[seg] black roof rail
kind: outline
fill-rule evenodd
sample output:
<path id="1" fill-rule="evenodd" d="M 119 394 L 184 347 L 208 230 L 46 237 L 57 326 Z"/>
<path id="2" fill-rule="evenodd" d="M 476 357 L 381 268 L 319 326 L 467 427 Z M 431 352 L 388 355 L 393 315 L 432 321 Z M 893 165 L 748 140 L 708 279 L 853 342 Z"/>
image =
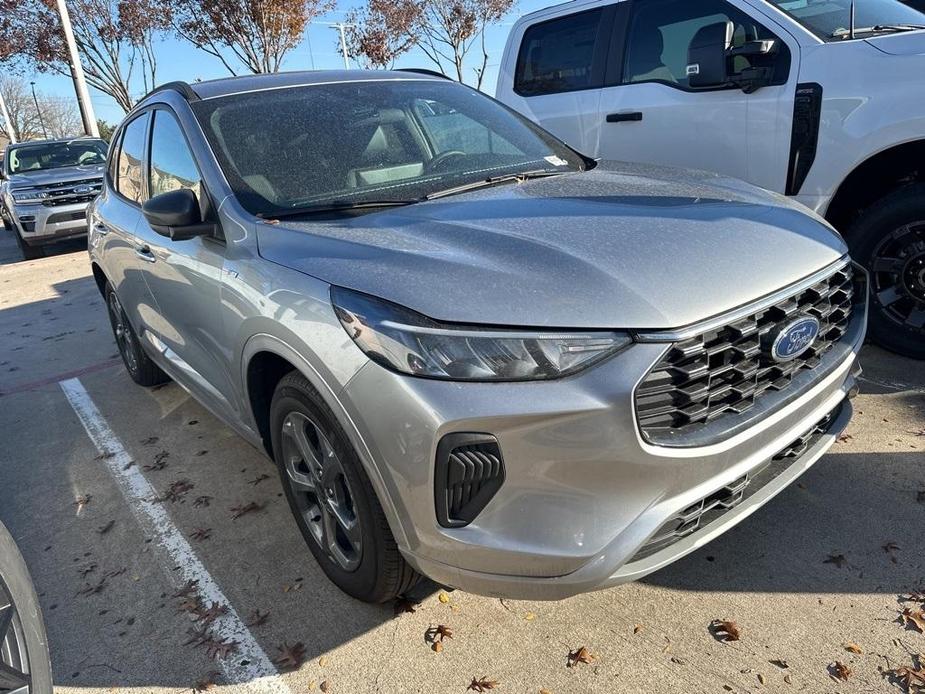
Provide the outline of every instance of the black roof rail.
<path id="1" fill-rule="evenodd" d="M 141 101 L 158 92 L 170 90 L 177 92 L 186 100 L 190 102 L 200 101 L 200 98 L 186 81 L 172 81 L 158 86 L 143 96 L 139 101 Z"/>
<path id="2" fill-rule="evenodd" d="M 403 72 L 414 73 L 436 77 L 452 81 L 451 78 L 443 73 L 433 70 L 425 68 L 399 68 L 395 71 Z"/>

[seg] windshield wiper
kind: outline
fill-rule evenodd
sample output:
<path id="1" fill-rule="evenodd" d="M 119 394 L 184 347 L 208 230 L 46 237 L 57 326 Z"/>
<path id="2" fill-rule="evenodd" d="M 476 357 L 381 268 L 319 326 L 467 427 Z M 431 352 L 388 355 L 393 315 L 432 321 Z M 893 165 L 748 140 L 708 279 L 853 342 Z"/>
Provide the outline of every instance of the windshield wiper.
<path id="1" fill-rule="evenodd" d="M 425 200 L 431 200 L 490 186 L 504 183 L 517 182 L 522 182 L 531 179 L 548 177 L 562 174 L 566 172 L 555 170 L 542 169 L 495 176 L 482 179 L 431 193 L 425 196 Z"/>
<path id="2" fill-rule="evenodd" d="M 420 199 L 409 199 L 405 200 L 366 200 L 360 201 L 336 200 L 318 205 L 264 213 L 257 215 L 265 219 L 278 219 L 349 210 L 392 207 L 409 205 L 420 201 Z"/>
<path id="3" fill-rule="evenodd" d="M 854 35 L 869 33 L 892 32 L 901 32 L 925 29 L 925 25 L 913 24 L 879 24 L 874 26 L 855 28 Z M 843 38 L 848 36 L 852 33 L 849 29 L 839 28 L 834 31 L 830 36 L 832 38 Z"/>

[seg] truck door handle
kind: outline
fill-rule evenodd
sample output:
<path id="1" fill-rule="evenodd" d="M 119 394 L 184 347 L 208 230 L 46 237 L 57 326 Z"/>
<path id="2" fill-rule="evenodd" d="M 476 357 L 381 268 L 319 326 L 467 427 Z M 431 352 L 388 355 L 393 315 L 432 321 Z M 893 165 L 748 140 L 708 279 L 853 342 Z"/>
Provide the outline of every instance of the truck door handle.
<path id="1" fill-rule="evenodd" d="M 643 113 L 639 111 L 633 112 L 624 112 L 607 114 L 606 119 L 606 123 L 612 123 L 636 121 L 641 121 L 643 118 Z"/>
<path id="2" fill-rule="evenodd" d="M 151 263 L 156 262 L 157 258 L 146 243 L 142 245 L 137 247 L 135 251 L 136 256 L 147 262 Z"/>

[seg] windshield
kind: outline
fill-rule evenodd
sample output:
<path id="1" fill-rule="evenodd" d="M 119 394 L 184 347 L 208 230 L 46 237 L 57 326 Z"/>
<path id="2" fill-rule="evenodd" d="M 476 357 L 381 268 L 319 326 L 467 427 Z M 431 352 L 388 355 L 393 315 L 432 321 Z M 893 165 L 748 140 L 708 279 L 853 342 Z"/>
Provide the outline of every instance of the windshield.
<path id="1" fill-rule="evenodd" d="M 426 196 L 469 183 L 522 172 L 539 173 L 579 170 L 585 161 L 558 140 L 484 95 L 449 81 L 412 80 L 325 84 L 233 95 L 194 103 L 196 114 L 239 201 L 252 214 L 264 216 L 382 201 L 394 204 L 418 201 Z"/>
<path id="2" fill-rule="evenodd" d="M 15 174 L 29 171 L 53 169 L 72 166 L 101 164 L 105 162 L 107 146 L 103 140 L 80 139 L 67 142 L 57 142 L 19 145 L 8 150 L 7 158 L 8 172 Z"/>
<path id="3" fill-rule="evenodd" d="M 826 40 L 841 40 L 849 38 L 851 0 L 767 0 L 773 5 L 790 15 L 818 36 Z M 908 26 L 925 25 L 925 16 L 917 10 L 907 6 L 896 0 L 855 0 L 855 28 L 863 30 L 860 34 L 867 35 L 872 33 L 896 31 Z"/>

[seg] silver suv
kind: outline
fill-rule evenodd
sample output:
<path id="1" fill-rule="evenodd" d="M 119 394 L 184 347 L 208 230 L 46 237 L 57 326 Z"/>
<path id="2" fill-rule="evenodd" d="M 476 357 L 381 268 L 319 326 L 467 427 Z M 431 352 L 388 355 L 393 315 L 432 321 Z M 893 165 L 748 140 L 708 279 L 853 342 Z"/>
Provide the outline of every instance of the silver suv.
<path id="1" fill-rule="evenodd" d="M 149 386 L 171 377 L 276 462 L 297 523 L 324 572 L 343 590 L 366 601 L 383 601 L 410 588 L 420 573 L 449 586 L 492 595 L 554 599 L 638 578 L 686 554 L 731 527 L 778 493 L 821 456 L 848 422 L 865 322 L 865 274 L 851 263 L 842 240 L 824 221 L 781 197 L 717 175 L 594 163 L 504 106 L 472 89 L 418 72 L 330 72 L 252 76 L 163 87 L 142 100 L 125 119 L 113 142 L 104 189 L 91 208 L 90 258 L 126 366 L 134 381 Z"/>
<path id="2" fill-rule="evenodd" d="M 88 204 L 100 191 L 107 145 L 103 140 L 91 138 L 79 138 L 64 140 L 43 140 L 7 145 L 0 175 L 0 213 L 5 229 L 14 233 L 24 259 L 42 257 L 44 245 L 65 239 L 82 236 L 87 233 L 86 209 Z"/>

